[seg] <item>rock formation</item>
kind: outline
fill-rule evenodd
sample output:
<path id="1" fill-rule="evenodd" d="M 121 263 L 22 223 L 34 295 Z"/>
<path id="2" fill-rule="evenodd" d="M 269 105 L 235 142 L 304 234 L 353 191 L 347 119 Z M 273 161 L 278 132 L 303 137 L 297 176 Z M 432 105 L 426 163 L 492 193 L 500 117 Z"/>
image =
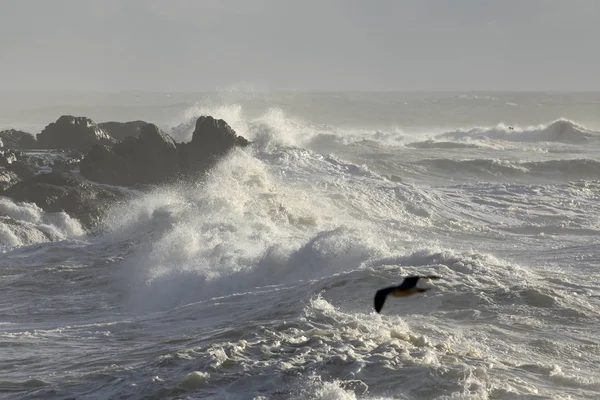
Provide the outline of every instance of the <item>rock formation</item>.
<path id="1" fill-rule="evenodd" d="M 117 141 L 88 117 L 76 117 L 67 115 L 63 115 L 55 122 L 51 123 L 45 127 L 43 131 L 37 135 L 37 144 L 39 148 L 46 149 L 75 149 L 85 153 L 90 150 L 94 144 L 99 144 L 112 145 Z"/>
<path id="2" fill-rule="evenodd" d="M 91 229 L 97 226 L 102 219 L 107 206 L 115 202 L 126 198 L 126 194 L 118 189 L 107 188 L 88 182 L 83 179 L 70 174 L 66 174 L 58 172 L 37 175 L 30 179 L 16 184 L 0 193 L 0 195 L 10 197 L 17 201 L 34 203 L 47 212 L 58 212 L 63 211 L 79 220 L 86 228 Z"/>
<path id="3" fill-rule="evenodd" d="M 249 144 L 248 140 L 236 134 L 234 130 L 222 119 L 215 119 L 210 116 L 202 116 L 197 119 L 191 142 L 179 144 L 182 166 L 183 169 L 191 173 L 208 169 L 221 157 L 234 147 L 237 146 L 243 147 Z"/>
<path id="4" fill-rule="evenodd" d="M 179 158 L 177 148 L 173 139 L 153 124 L 147 124 L 142 128 L 138 137 L 127 137 L 124 141 L 111 146 L 95 145 L 92 149 L 81 161 L 80 170 L 82 175 L 93 181 L 112 184 L 130 186 L 140 184 L 160 183 L 176 175 L 179 170 Z"/>
<path id="5" fill-rule="evenodd" d="M 6 189 L 23 180 L 29 179 L 35 175 L 34 170 L 29 164 L 29 160 L 20 150 L 8 149 L 0 149 L 0 190 Z"/>
<path id="6" fill-rule="evenodd" d="M 93 181 L 110 184 L 130 186 L 140 184 L 149 184 L 160 183 L 181 176 L 204 172 L 214 164 L 218 159 L 235 146 L 245 146 L 249 143 L 245 138 L 238 136 L 225 121 L 215 119 L 211 117 L 200 117 L 197 121 L 191 142 L 178 144 L 167 134 L 163 132 L 153 124 L 147 124 L 142 127 L 138 137 L 127 137 L 124 141 L 111 146 L 95 145 L 81 162 L 80 170 L 82 175 Z"/>
<path id="7" fill-rule="evenodd" d="M 136 137 L 140 134 L 141 130 L 144 126 L 148 124 L 147 122 L 139 120 L 135 121 L 125 122 L 114 122 L 114 121 L 99 123 L 98 126 L 102 129 L 106 131 L 111 136 L 118 141 L 122 141 L 128 137 Z"/>
<path id="8" fill-rule="evenodd" d="M 26 132 L 13 129 L 9 129 L 0 132 L 0 147 L 10 148 L 17 149 L 33 149 L 37 147 L 37 143 L 35 137 L 31 134 Z"/>
<path id="9" fill-rule="evenodd" d="M 135 121 L 131 124 L 140 123 L 138 135 L 127 135 L 122 141 L 118 142 L 90 119 L 62 116 L 55 122 L 48 125 L 37 137 L 38 150 L 31 152 L 0 148 L 0 196 L 10 197 L 17 201 L 34 203 L 48 213 L 63 211 L 80 220 L 87 229 L 92 229 L 101 221 L 108 206 L 116 201 L 127 199 L 128 190 L 102 185 L 135 186 L 167 182 L 180 177 L 193 176 L 204 173 L 232 148 L 250 144 L 246 139 L 237 135 L 226 122 L 208 116 L 198 118 L 191 143 L 176 143 L 171 136 L 161 131 L 156 125 Z M 76 172 L 78 164 L 81 175 Z"/>

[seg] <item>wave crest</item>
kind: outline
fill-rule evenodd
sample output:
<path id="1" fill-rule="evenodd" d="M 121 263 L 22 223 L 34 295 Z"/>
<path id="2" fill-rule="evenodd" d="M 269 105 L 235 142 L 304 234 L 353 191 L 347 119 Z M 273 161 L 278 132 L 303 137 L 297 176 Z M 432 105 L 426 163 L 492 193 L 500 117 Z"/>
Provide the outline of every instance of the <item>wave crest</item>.
<path id="1" fill-rule="evenodd" d="M 526 161 L 513 161 L 494 159 L 463 159 L 459 160 L 443 158 L 438 159 L 430 159 L 419 161 L 418 165 L 436 169 L 453 174 L 469 174 L 479 176 L 510 177 L 529 176 L 533 175 L 540 176 L 545 176 L 552 179 L 585 179 L 596 180 L 600 179 L 600 162 L 592 159 L 570 159 L 524 162 Z"/>
<path id="2" fill-rule="evenodd" d="M 459 130 L 438 135 L 435 139 L 458 140 L 498 140 L 514 142 L 554 142 L 570 144 L 579 144 L 588 142 L 600 138 L 600 133 L 589 129 L 568 119 L 560 118 L 547 125 L 540 125 L 523 128 L 519 127 L 512 127 L 504 124 L 500 124 L 493 128 L 483 128 L 479 127 L 466 130 Z"/>

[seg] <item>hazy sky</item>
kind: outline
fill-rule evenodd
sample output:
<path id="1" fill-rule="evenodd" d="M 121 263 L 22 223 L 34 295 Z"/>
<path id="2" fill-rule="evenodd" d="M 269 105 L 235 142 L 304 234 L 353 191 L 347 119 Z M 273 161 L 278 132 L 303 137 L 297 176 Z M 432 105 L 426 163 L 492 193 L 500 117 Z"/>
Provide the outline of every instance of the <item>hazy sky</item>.
<path id="1" fill-rule="evenodd" d="M 600 0 L 221 0 L 0 0 L 0 90 L 108 90 L 195 91 L 219 89 L 395 90 L 600 90 Z"/>

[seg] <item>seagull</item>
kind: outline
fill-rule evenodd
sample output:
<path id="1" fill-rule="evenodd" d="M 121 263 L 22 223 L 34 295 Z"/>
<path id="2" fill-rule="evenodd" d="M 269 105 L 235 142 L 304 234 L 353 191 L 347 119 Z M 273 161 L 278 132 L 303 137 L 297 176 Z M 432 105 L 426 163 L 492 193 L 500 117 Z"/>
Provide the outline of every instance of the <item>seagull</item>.
<path id="1" fill-rule="evenodd" d="M 374 306 L 377 313 L 380 312 L 388 295 L 391 295 L 395 297 L 404 297 L 419 293 L 426 292 L 430 288 L 417 288 L 416 285 L 419 279 L 429 279 L 434 280 L 441 279 L 441 277 L 433 275 L 429 275 L 427 276 L 412 276 L 406 277 L 400 285 L 388 287 L 377 291 L 374 298 Z"/>

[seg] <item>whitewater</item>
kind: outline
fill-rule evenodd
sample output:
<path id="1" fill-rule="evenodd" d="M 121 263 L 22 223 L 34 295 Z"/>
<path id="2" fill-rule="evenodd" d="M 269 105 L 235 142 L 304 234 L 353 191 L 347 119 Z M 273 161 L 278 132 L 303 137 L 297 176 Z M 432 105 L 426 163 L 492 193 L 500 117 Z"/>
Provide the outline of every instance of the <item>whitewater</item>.
<path id="1" fill-rule="evenodd" d="M 131 200 L 111 206 L 100 233 L 87 234 L 78 220 L 64 213 L 47 213 L 35 206 L 0 196 L 0 397 L 11 399 L 490 399 L 599 399 L 600 389 L 600 93 L 256 93 L 222 92 L 205 94 L 147 93 L 39 95 L 4 93 L 0 102 L 0 128 L 17 128 L 36 133 L 63 113 L 90 117 L 97 122 L 143 120 L 155 123 L 179 141 L 190 140 L 196 117 L 208 114 L 226 121 L 253 145 L 230 152 L 200 181 L 166 184 L 135 193 Z M 372 309 L 375 291 L 417 274 L 438 274 L 442 280 L 420 282 L 431 290 L 408 298 L 389 298 L 380 314 Z"/>

